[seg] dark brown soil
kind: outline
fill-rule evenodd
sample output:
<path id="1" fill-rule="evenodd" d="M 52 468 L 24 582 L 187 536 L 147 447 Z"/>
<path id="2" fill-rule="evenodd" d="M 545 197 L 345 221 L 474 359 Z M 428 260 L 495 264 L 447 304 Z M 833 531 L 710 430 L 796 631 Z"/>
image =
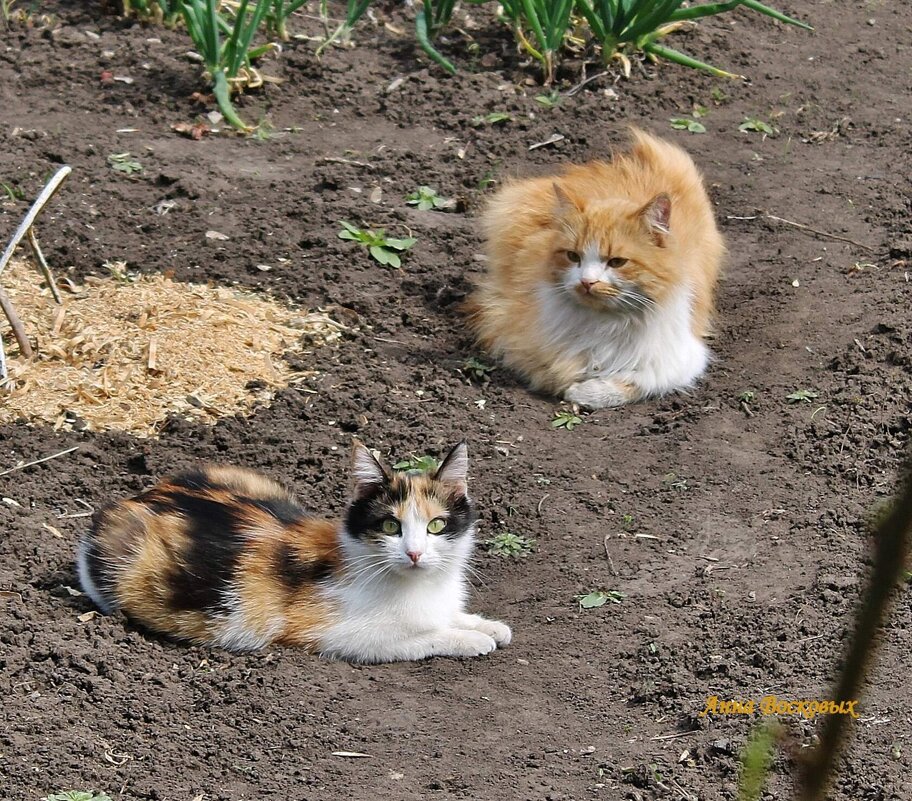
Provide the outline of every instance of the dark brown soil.
<path id="1" fill-rule="evenodd" d="M 343 306 L 351 330 L 341 345 L 317 353 L 321 376 L 247 419 L 225 419 L 211 429 L 174 422 L 157 442 L 14 425 L 0 429 L 0 470 L 78 444 L 76 453 L 1 478 L 0 796 L 35 800 L 57 789 L 96 788 L 116 798 L 170 801 L 264 799 L 734 799 L 738 754 L 760 716 L 697 717 L 708 698 L 826 698 L 866 568 L 866 517 L 891 491 L 912 415 L 910 41 L 912 10 L 906 3 L 790 1 L 788 10 L 814 22 L 816 33 L 801 32 L 742 11 L 676 37 L 682 49 L 751 75 L 752 84 L 725 83 L 673 66 L 635 68 L 632 80 L 598 79 L 554 109 L 542 107 L 507 34 L 485 33 L 480 52 L 498 52 L 497 67 L 448 78 L 417 56 L 410 37 L 368 24 L 357 32 L 355 49 L 334 49 L 317 62 L 311 42 L 294 41 L 264 69 L 286 81 L 242 100 L 242 114 L 275 127 L 264 141 L 219 134 L 194 142 L 170 130 L 208 110 L 190 98 L 201 86 L 183 34 L 120 20 L 92 5 L 48 3 L 56 24 L 0 31 L 0 180 L 33 197 L 59 163 L 75 170 L 43 221 L 41 236 L 52 263 L 80 278 L 119 258 L 135 269 L 259 288 L 304 306 Z M 483 538 L 507 529 L 537 540 L 535 553 L 514 562 L 482 553 L 473 607 L 513 624 L 515 644 L 490 658 L 370 667 L 330 664 L 293 649 L 238 656 L 148 638 L 119 617 L 78 619 L 91 605 L 74 591 L 73 547 L 88 521 L 71 515 L 144 487 L 163 474 L 205 458 L 256 467 L 292 483 L 311 507 L 337 514 L 344 503 L 348 444 L 352 433 L 395 455 L 431 452 L 468 437 Z M 565 161 L 604 155 L 632 121 L 688 146 L 706 173 L 731 253 L 721 292 L 715 365 L 695 392 L 590 415 L 572 432 L 550 428 L 557 401 L 532 395 L 502 369 L 484 387 L 470 384 L 458 369 L 475 351 L 457 308 L 481 268 L 475 219 L 487 177 L 532 173 Z M 912 605 L 904 593 L 886 630 L 832 798 L 847 801 L 912 799 Z M 341 218 L 418 237 L 400 272 L 381 267 L 337 235 Z M 403 201 L 421 183 L 465 203 L 455 214 L 417 212 Z M 668 118 L 686 115 L 695 102 L 709 107 L 704 136 L 671 131 Z M 623 591 L 624 602 L 581 612 L 575 597 L 595 589 Z M 133 179 L 110 170 L 106 157 L 128 150 L 146 169 Z M 0 241 L 9 237 L 28 204 L 5 200 L 0 207 Z M 786 799 L 793 760 L 781 756 L 766 798 Z M 749 115 L 775 121 L 777 137 L 737 131 Z M 769 214 L 866 244 L 869 248 L 800 231 Z M 514 121 L 474 129 L 473 116 L 506 110 Z M 792 720 L 799 741 L 810 744 L 820 721 Z M 467 66 L 472 59 L 457 37 L 447 51 Z M 815 390 L 812 402 L 788 403 L 788 393 Z M 162 200 L 175 202 L 167 216 L 152 211 Z M 133 83 L 100 81 L 104 69 Z M 557 132 L 564 140 L 528 151 Z M 747 414 L 738 396 L 754 391 Z"/>

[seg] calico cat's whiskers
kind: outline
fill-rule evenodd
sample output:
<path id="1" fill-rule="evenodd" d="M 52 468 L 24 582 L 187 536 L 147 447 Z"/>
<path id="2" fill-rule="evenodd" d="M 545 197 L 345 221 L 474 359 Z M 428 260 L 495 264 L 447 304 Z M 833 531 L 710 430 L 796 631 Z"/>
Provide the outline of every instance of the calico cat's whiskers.
<path id="1" fill-rule="evenodd" d="M 310 516 L 284 488 L 258 474 L 236 468 L 210 467 L 166 479 L 144 494 L 111 505 L 96 515 L 93 529 L 80 544 L 77 558 L 82 588 L 105 613 L 118 608 L 149 629 L 186 640 L 240 650 L 261 648 L 270 643 L 302 646 L 329 657 L 368 662 L 421 659 L 436 655 L 477 656 L 509 643 L 512 634 L 504 624 L 465 613 L 476 514 L 467 493 L 467 452 L 464 442 L 454 447 L 434 472 L 401 474 L 384 466 L 359 442 L 353 448 L 354 491 L 343 521 L 335 523 Z"/>

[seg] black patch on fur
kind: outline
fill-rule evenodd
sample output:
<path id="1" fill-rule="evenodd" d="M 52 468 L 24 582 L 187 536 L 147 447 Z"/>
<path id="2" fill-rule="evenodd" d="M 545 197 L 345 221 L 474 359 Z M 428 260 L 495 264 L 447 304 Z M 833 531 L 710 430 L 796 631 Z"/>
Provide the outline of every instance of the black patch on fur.
<path id="1" fill-rule="evenodd" d="M 330 576 L 333 571 L 333 563 L 327 560 L 317 560 L 309 562 L 301 560 L 298 554 L 286 543 L 282 543 L 276 551 L 274 563 L 276 574 L 288 589 L 296 589 L 305 584 L 319 581 Z"/>
<path id="2" fill-rule="evenodd" d="M 196 469 L 190 469 L 168 479 L 167 482 L 176 487 L 193 491 L 200 491 L 217 487 L 204 470 Z"/>
<path id="3" fill-rule="evenodd" d="M 346 512 L 345 523 L 345 528 L 352 537 L 362 538 L 369 534 L 374 534 L 381 531 L 382 521 L 389 517 L 389 510 L 391 506 L 402 502 L 408 497 L 409 486 L 407 481 L 400 479 L 392 483 L 378 484 L 373 487 L 363 496 L 352 501 Z"/>
<path id="4" fill-rule="evenodd" d="M 190 544 L 184 553 L 179 555 L 178 562 L 169 578 L 171 592 L 170 605 L 175 611 L 198 610 L 214 613 L 224 613 L 231 610 L 228 603 L 228 591 L 235 575 L 238 560 L 245 541 L 241 531 L 243 507 L 238 507 L 190 493 L 172 492 L 166 495 L 168 511 L 180 515 L 185 521 Z"/>
<path id="5" fill-rule="evenodd" d="M 239 502 L 249 504 L 256 507 L 269 514 L 284 525 L 292 525 L 310 516 L 302 507 L 292 500 L 287 498 L 281 498 L 259 499 L 243 497 L 239 498 Z"/>
<path id="6" fill-rule="evenodd" d="M 445 504 L 449 512 L 446 525 L 442 532 L 435 536 L 444 536 L 448 539 L 456 539 L 466 533 L 469 527 L 475 523 L 477 517 L 473 503 L 463 494 L 447 499 Z"/>

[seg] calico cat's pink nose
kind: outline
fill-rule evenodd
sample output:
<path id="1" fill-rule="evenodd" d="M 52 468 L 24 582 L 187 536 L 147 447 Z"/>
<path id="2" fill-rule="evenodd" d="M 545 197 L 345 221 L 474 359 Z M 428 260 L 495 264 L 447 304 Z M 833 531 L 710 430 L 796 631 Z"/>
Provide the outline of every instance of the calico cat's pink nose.
<path id="1" fill-rule="evenodd" d="M 414 565 L 417 565 L 423 553 L 419 551 L 407 551 L 407 554 L 411 560 Z"/>

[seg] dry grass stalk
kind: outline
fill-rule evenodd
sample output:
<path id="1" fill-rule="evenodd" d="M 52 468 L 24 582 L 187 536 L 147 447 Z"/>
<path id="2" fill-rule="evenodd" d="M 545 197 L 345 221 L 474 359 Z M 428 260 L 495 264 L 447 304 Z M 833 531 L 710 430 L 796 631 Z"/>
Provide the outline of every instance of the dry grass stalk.
<path id="1" fill-rule="evenodd" d="M 54 305 L 48 290 L 37 291 L 34 271 L 15 260 L 3 281 L 39 351 L 31 362 L 15 350 L 8 354 L 9 380 L 0 390 L 0 424 L 22 418 L 65 428 L 80 418 L 90 430 L 123 430 L 139 436 L 154 436 L 170 414 L 212 423 L 219 416 L 249 412 L 255 404 L 269 401 L 278 389 L 315 373 L 293 371 L 282 354 L 304 352 L 338 338 L 342 326 L 321 313 L 299 313 L 262 296 L 226 288 L 180 283 L 159 275 L 124 280 L 124 265 L 111 265 L 113 274 L 122 280 L 89 277 L 75 294 L 64 294 L 63 307 Z"/>

